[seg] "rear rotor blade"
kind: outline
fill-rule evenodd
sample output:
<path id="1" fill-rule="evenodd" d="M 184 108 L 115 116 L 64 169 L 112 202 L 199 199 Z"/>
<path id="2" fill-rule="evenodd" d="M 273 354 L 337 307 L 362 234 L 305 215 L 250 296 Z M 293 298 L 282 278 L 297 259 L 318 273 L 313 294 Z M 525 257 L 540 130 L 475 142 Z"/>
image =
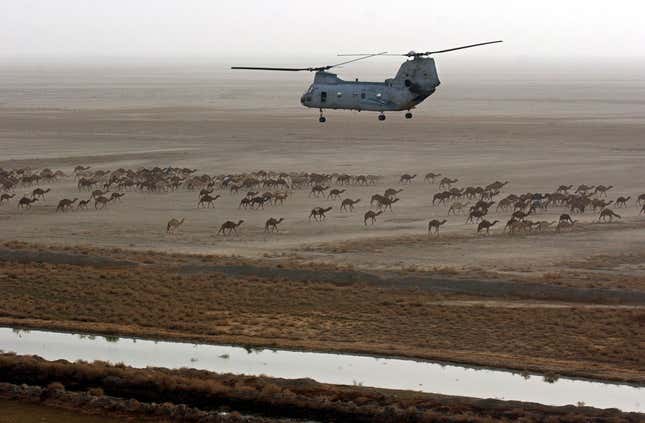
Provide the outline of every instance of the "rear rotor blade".
<path id="1" fill-rule="evenodd" d="M 491 41 L 487 42 L 479 43 L 463 46 L 447 49 L 436 51 L 429 51 L 422 54 L 424 55 L 428 55 L 447 52 L 453 51 L 470 48 L 474 47 L 503 42 L 502 40 L 497 40 L 495 41 Z"/>
<path id="2" fill-rule="evenodd" d="M 257 70 L 278 71 L 310 71 L 313 69 L 311 68 L 288 68 L 266 67 L 253 67 L 233 66 L 235 67 L 231 67 L 231 69 L 240 70 Z"/>

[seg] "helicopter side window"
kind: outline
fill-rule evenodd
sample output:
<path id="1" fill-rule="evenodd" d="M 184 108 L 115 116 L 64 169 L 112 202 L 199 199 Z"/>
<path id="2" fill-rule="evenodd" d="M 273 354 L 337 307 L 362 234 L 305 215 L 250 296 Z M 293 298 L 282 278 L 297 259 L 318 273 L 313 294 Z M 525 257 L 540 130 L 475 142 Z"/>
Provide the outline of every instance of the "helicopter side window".
<path id="1" fill-rule="evenodd" d="M 321 103 L 325 103 L 327 98 L 327 93 L 326 91 L 322 91 L 321 94 Z"/>
<path id="2" fill-rule="evenodd" d="M 361 99 L 365 99 L 366 98 L 366 94 L 367 93 L 363 92 L 361 94 Z"/>

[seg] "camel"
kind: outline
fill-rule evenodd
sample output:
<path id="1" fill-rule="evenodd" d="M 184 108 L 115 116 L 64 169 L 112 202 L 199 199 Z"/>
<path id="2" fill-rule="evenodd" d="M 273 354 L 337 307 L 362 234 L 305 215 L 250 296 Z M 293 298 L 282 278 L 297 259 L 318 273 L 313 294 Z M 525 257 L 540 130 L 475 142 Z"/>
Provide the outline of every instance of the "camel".
<path id="1" fill-rule="evenodd" d="M 556 227 L 556 232 L 561 232 L 562 230 L 569 229 L 573 228 L 573 227 L 576 222 L 575 220 L 568 221 L 566 220 L 560 220 L 557 226 Z"/>
<path id="2" fill-rule="evenodd" d="M 371 198 L 370 202 L 370 206 L 371 206 L 375 203 L 377 203 L 377 204 L 385 199 L 386 197 L 379 194 L 374 194 Z"/>
<path id="3" fill-rule="evenodd" d="M 51 189 L 49 188 L 45 190 L 44 190 L 40 188 L 37 188 L 32 191 L 32 198 L 36 198 L 43 199 L 45 198 L 45 194 L 51 191 Z"/>
<path id="4" fill-rule="evenodd" d="M 91 200 L 92 199 L 89 199 L 85 200 L 80 200 L 78 204 L 77 209 L 78 210 L 82 209 L 87 210 L 89 204 Z"/>
<path id="5" fill-rule="evenodd" d="M 490 228 L 500 221 L 496 220 L 492 222 L 489 221 L 484 219 L 479 224 L 477 229 L 477 233 L 479 233 L 483 230 L 485 230 L 487 235 L 488 233 L 489 235 Z"/>
<path id="6" fill-rule="evenodd" d="M 459 211 L 460 214 L 463 213 L 470 203 L 469 202 L 465 203 L 455 202 L 450 207 L 448 211 L 449 216 L 452 212 L 455 216 Z"/>
<path id="7" fill-rule="evenodd" d="M 330 199 L 337 199 L 342 194 L 347 191 L 344 189 L 331 189 L 329 193 L 327 198 Z"/>
<path id="8" fill-rule="evenodd" d="M 487 210 L 477 209 L 470 211 L 469 215 L 467 218 L 465 223 L 474 223 L 480 221 L 483 217 L 487 215 Z"/>
<path id="9" fill-rule="evenodd" d="M 452 184 L 458 182 L 458 179 L 451 179 L 447 177 L 445 177 L 440 181 L 439 188 L 441 189 L 445 187 L 448 188 L 450 188 Z"/>
<path id="10" fill-rule="evenodd" d="M 245 209 L 250 206 L 252 199 L 253 198 L 245 197 L 243 198 L 242 198 L 238 207 L 239 208 L 243 208 Z"/>
<path id="11" fill-rule="evenodd" d="M 106 195 L 110 192 L 109 191 L 105 191 L 98 189 L 93 191 L 92 192 L 90 198 L 94 198 L 94 199 L 100 196 L 108 196 Z"/>
<path id="12" fill-rule="evenodd" d="M 316 221 L 321 221 L 326 219 L 326 213 L 333 209 L 331 208 L 333 207 L 324 208 L 320 207 L 316 207 L 311 210 L 311 212 L 309 216 L 309 220 L 311 220 L 312 216 Z"/>
<path id="13" fill-rule="evenodd" d="M 446 201 L 450 199 L 451 195 L 452 194 L 448 191 L 445 191 L 434 194 L 432 202 L 433 206 L 437 204 L 441 205 L 442 204 L 446 204 Z"/>
<path id="14" fill-rule="evenodd" d="M 588 186 L 585 184 L 580 184 L 575 191 L 576 195 L 577 193 L 581 193 L 583 194 L 587 192 L 588 191 L 590 191 L 596 187 L 594 186 Z"/>
<path id="15" fill-rule="evenodd" d="M 559 218 L 559 222 L 567 222 L 573 224 L 574 220 L 573 221 L 570 215 L 565 213 L 566 214 L 561 214 Z"/>
<path id="16" fill-rule="evenodd" d="M 498 191 L 509 183 L 509 181 L 505 181 L 503 182 L 499 181 L 496 181 L 484 187 L 484 191 L 492 191 L 490 192 Z"/>
<path id="17" fill-rule="evenodd" d="M 556 192 L 566 194 L 568 194 L 568 191 L 572 189 L 573 187 L 573 185 L 561 185 L 557 188 Z"/>
<path id="18" fill-rule="evenodd" d="M 348 208 L 350 212 L 354 210 L 354 205 L 360 202 L 361 200 L 360 198 L 356 200 L 353 200 L 349 198 L 348 198 L 346 199 L 345 199 L 341 202 L 340 211 L 346 211 Z"/>
<path id="19" fill-rule="evenodd" d="M 251 208 L 260 208 L 264 209 L 264 204 L 268 202 L 270 202 L 270 196 L 266 196 L 266 193 L 265 195 L 253 197 L 250 202 L 250 204 L 249 204 Z"/>
<path id="20" fill-rule="evenodd" d="M 598 199 L 593 199 L 591 202 L 592 208 L 595 212 L 597 209 L 601 209 L 601 210 L 605 208 L 613 203 L 613 200 L 608 202 Z"/>
<path id="21" fill-rule="evenodd" d="M 637 199 L 637 204 L 640 205 L 641 203 L 645 203 L 645 192 L 644 194 L 640 194 Z"/>
<path id="22" fill-rule="evenodd" d="M 616 199 L 615 203 L 617 208 L 626 207 L 627 207 L 627 203 L 631 198 L 631 196 L 626 197 L 622 196 L 620 196 Z"/>
<path id="23" fill-rule="evenodd" d="M 395 196 L 403 191 L 403 189 L 399 189 L 387 188 L 384 193 L 384 197 L 391 198 Z"/>
<path id="24" fill-rule="evenodd" d="M 232 232 L 235 232 L 235 234 L 238 234 L 237 229 L 243 222 L 244 224 L 244 220 L 240 220 L 236 223 L 231 221 L 227 221 L 223 224 L 221 226 L 218 232 L 218 234 L 226 235 L 228 230 L 228 232 L 229 236 Z"/>
<path id="25" fill-rule="evenodd" d="M 219 196 L 221 195 L 215 195 L 217 196 L 213 197 L 209 195 L 206 195 L 199 198 L 201 199 L 198 202 L 197 207 L 203 206 L 208 207 L 206 208 L 213 206 L 214 208 L 214 201 L 221 197 Z"/>
<path id="26" fill-rule="evenodd" d="M 391 199 L 387 197 L 385 197 L 379 200 L 377 206 L 378 210 L 382 209 L 387 210 L 389 207 L 390 211 L 393 211 L 392 207 L 392 203 L 393 204 L 399 201 L 399 199 L 397 198 Z"/>
<path id="27" fill-rule="evenodd" d="M 371 219 L 371 224 L 374 224 L 375 222 L 376 217 L 382 214 L 383 212 L 384 211 L 380 210 L 376 212 L 370 210 L 364 214 L 364 224 L 366 227 L 368 219 Z"/>
<path id="28" fill-rule="evenodd" d="M 516 211 L 512 214 L 512 217 L 520 221 L 524 220 L 530 215 L 535 212 L 535 209 L 532 205 L 531 208 L 526 213 L 520 210 Z"/>
<path id="29" fill-rule="evenodd" d="M 435 184 L 434 183 L 436 178 L 442 176 L 442 174 L 440 173 L 434 174 L 436 173 L 430 172 L 425 175 L 424 180 L 427 182 Z"/>
<path id="30" fill-rule="evenodd" d="M 110 197 L 110 201 L 115 200 L 120 201 L 120 200 L 125 194 L 126 193 L 113 192 Z"/>
<path id="31" fill-rule="evenodd" d="M 0 204 L 7 202 L 14 197 L 15 197 L 16 194 L 12 194 L 4 193 L 1 195 L 0 196 Z"/>
<path id="32" fill-rule="evenodd" d="M 284 203 L 284 199 L 285 201 L 288 197 L 288 193 L 286 193 L 278 192 L 274 194 L 273 199 L 273 204 L 277 204 L 279 202 L 282 206 Z"/>
<path id="33" fill-rule="evenodd" d="M 318 185 L 314 185 L 311 190 L 309 196 L 319 197 L 322 193 L 323 195 L 325 191 L 329 189 L 329 186 Z"/>
<path id="34" fill-rule="evenodd" d="M 79 199 L 77 198 L 72 199 L 74 200 L 70 200 L 65 198 L 65 199 L 60 200 L 56 209 L 56 212 L 60 211 L 63 212 L 68 209 L 71 209 L 72 205 Z"/>
<path id="35" fill-rule="evenodd" d="M 25 196 L 24 196 L 19 200 L 18 204 L 18 208 L 31 208 L 31 205 L 37 201 L 38 201 L 38 198 L 29 198 Z"/>
<path id="36" fill-rule="evenodd" d="M 416 174 L 412 175 L 408 174 L 403 174 L 400 178 L 400 183 L 407 184 L 408 184 L 412 183 L 414 178 L 416 178 L 417 175 Z"/>
<path id="37" fill-rule="evenodd" d="M 598 194 L 601 196 L 607 197 L 607 191 L 608 191 L 613 188 L 613 185 L 606 186 L 602 185 L 598 185 L 595 189 L 594 194 Z"/>
<path id="38" fill-rule="evenodd" d="M 621 219 L 621 216 L 617 214 L 610 209 L 608 208 L 604 208 L 600 213 L 598 221 L 600 222 L 601 220 L 605 222 L 608 217 L 610 222 L 613 221 L 614 218 Z"/>
<path id="39" fill-rule="evenodd" d="M 180 226 L 184 223 L 185 219 L 184 217 L 180 220 L 175 219 L 177 218 L 173 218 L 167 223 L 167 227 L 166 232 L 169 234 L 174 234 L 179 227 Z"/>
<path id="40" fill-rule="evenodd" d="M 265 232 L 269 232 L 278 231 L 277 225 L 284 221 L 284 218 L 276 219 L 272 217 L 266 221 L 265 226 Z"/>
<path id="41" fill-rule="evenodd" d="M 202 188 L 199 193 L 199 198 L 203 197 L 203 196 L 212 194 L 214 190 L 214 188 L 209 188 L 211 189 L 206 188 Z M 248 194 L 247 195 L 248 197 Z"/>
<path id="42" fill-rule="evenodd" d="M 95 201 L 94 206 L 95 204 L 95 209 L 99 209 L 98 208 L 99 203 L 101 205 L 101 209 L 105 208 L 105 207 L 111 200 L 103 196 L 100 196 L 95 198 Z"/>
<path id="43" fill-rule="evenodd" d="M 442 220 L 440 220 L 442 221 L 435 219 L 429 221 L 428 226 L 428 235 L 432 234 L 433 230 L 436 235 L 438 235 L 440 226 L 444 225 L 447 221 L 446 219 Z"/>

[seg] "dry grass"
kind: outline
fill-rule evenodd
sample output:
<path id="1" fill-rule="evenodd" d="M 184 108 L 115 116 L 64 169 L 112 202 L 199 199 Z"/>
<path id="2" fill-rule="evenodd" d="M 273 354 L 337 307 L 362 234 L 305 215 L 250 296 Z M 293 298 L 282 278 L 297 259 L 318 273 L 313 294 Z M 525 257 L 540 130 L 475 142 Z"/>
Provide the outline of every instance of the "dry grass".
<path id="1" fill-rule="evenodd" d="M 641 382 L 645 382 L 645 336 L 642 329 L 645 316 L 643 309 L 614 307 L 588 308 L 584 304 L 570 307 L 515 307 L 450 304 L 450 300 L 473 299 L 468 297 L 433 293 L 410 289 L 384 289 L 363 284 L 338 285 L 280 278 L 248 276 L 230 277 L 220 273 L 196 271 L 188 274 L 178 273 L 179 265 L 194 260 L 225 265 L 242 263 L 234 258 L 166 256 L 160 254 L 117 252 L 103 253 L 124 260 L 150 264 L 121 267 L 36 263 L 21 264 L 0 262 L 0 324 L 118 334 L 301 349 L 346 351 L 437 359 L 509 368 Z"/>

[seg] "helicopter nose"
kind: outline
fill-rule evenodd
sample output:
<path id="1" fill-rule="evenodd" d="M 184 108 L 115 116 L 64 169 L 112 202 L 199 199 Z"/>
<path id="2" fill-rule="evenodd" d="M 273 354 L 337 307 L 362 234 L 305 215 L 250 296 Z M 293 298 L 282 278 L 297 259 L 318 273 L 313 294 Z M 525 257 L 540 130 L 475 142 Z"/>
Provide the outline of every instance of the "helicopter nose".
<path id="1" fill-rule="evenodd" d="M 305 95 L 304 93 L 301 97 L 300 101 L 302 105 L 305 105 Z"/>

